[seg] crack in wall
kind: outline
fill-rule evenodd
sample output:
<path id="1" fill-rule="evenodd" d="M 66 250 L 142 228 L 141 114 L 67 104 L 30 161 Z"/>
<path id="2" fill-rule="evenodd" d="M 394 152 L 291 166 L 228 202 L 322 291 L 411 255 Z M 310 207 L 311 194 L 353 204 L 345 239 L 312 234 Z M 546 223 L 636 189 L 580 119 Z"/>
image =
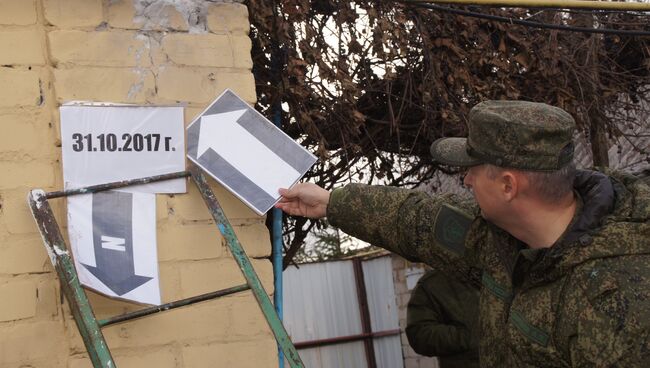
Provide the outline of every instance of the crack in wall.
<path id="1" fill-rule="evenodd" d="M 189 33 L 205 33 L 208 31 L 207 22 L 207 12 L 210 4 L 225 2 L 222 0 L 134 0 L 135 12 L 134 22 L 142 25 L 144 29 L 168 28 L 171 22 L 167 8 L 172 7 L 178 11 L 183 17 L 187 23 L 189 29 Z"/>

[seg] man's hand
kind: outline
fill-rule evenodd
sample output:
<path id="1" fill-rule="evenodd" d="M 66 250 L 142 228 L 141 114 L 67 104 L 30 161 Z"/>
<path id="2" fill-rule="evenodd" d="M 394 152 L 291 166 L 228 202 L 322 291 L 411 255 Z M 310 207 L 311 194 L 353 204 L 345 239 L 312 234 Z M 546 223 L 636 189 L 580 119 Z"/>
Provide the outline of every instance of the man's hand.
<path id="1" fill-rule="evenodd" d="M 290 189 L 282 188 L 278 190 L 282 197 L 275 207 L 281 209 L 288 214 L 293 215 L 307 217 L 315 219 L 325 217 L 330 196 L 330 192 L 312 183 L 297 183 Z"/>

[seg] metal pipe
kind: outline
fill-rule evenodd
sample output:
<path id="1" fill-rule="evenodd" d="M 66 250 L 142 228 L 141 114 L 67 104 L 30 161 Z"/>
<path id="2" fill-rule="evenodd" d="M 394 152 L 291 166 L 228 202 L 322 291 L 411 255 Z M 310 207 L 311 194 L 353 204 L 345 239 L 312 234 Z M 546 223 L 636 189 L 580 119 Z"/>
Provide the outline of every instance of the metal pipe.
<path id="1" fill-rule="evenodd" d="M 282 210 L 275 208 L 272 211 L 272 254 L 274 278 L 274 303 L 276 312 L 281 322 L 283 319 L 283 257 L 282 252 L 283 248 L 282 229 Z M 284 357 L 281 347 L 278 347 L 279 368 L 284 368 Z"/>
<path id="2" fill-rule="evenodd" d="M 297 349 L 303 349 L 344 343 L 375 338 L 398 335 L 401 333 L 401 329 L 394 329 L 385 331 L 366 333 L 330 338 L 300 342 L 294 344 Z"/>
<path id="3" fill-rule="evenodd" d="M 191 176 L 187 170 L 179 172 L 148 177 L 101 184 L 85 187 L 45 193 L 45 198 L 48 199 L 74 195 L 94 193 L 134 185 L 146 184 L 160 181 L 176 179 Z"/>
<path id="4" fill-rule="evenodd" d="M 371 322 L 368 304 L 367 295 L 361 258 L 353 258 L 353 267 L 359 305 L 362 328 L 362 334 L 372 334 Z M 373 341 L 372 339 L 364 339 L 364 345 L 368 366 L 370 368 L 376 368 L 377 366 L 374 350 Z"/>
<path id="5" fill-rule="evenodd" d="M 173 309 L 201 302 L 251 289 L 247 284 L 237 286 L 192 297 L 140 310 L 104 319 L 98 321 L 99 325 L 103 327 L 122 322 Z"/>
<path id="6" fill-rule="evenodd" d="M 505 7 L 538 8 L 582 9 L 603 10 L 640 11 L 650 11 L 650 3 L 646 2 L 629 2 L 607 1 L 577 0 L 406 0 L 405 3 L 430 3 L 443 4 L 488 6 Z"/>
<path id="7" fill-rule="evenodd" d="M 281 322 L 283 318 L 283 253 L 282 222 L 283 211 L 273 207 L 272 214 L 272 260 L 274 276 L 274 306 Z M 279 104 L 275 105 L 274 124 L 281 129 L 281 113 Z M 284 368 L 284 357 L 281 347 L 278 346 L 278 352 L 279 368 Z"/>
<path id="8" fill-rule="evenodd" d="M 272 236 L 272 260 L 274 276 L 274 300 L 275 310 L 281 322 L 283 319 L 283 277 L 282 279 L 283 265 L 282 218 L 283 214 L 281 210 L 273 208 L 272 213 L 272 224 L 271 228 Z M 284 66 L 283 60 L 282 50 L 277 39 L 272 42 L 271 64 L 273 80 L 272 83 L 277 87 L 277 91 L 282 91 L 282 70 Z M 273 122 L 281 131 L 282 127 L 282 116 L 281 93 L 278 93 L 272 105 Z M 284 358 L 282 349 L 278 344 L 278 368 L 284 368 Z M 274 7 L 274 16 L 278 16 L 276 7 Z"/>

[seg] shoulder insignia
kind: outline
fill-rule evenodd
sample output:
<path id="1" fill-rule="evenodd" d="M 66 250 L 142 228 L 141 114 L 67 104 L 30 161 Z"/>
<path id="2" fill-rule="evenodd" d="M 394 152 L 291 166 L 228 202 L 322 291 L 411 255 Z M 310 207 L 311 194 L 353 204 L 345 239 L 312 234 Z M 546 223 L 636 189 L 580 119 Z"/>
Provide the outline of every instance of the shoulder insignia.
<path id="1" fill-rule="evenodd" d="M 465 248 L 465 239 L 470 226 L 472 222 L 472 218 L 456 209 L 447 205 L 442 205 L 436 216 L 434 226 L 434 239 L 438 244 L 459 255 L 463 255 Z"/>

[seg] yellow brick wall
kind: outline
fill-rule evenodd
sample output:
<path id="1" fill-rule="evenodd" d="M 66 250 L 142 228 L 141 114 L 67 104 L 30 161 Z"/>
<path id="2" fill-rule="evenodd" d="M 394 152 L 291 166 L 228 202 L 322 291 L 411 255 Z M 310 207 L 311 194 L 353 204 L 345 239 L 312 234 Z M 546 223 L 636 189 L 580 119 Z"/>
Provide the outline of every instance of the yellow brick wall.
<path id="1" fill-rule="evenodd" d="M 156 105 L 184 103 L 186 124 L 225 88 L 230 88 L 251 104 L 256 98 L 251 66 L 248 14 L 245 6 L 237 2 L 177 1 L 108 0 L 0 0 L 0 128 L 0 254 L 0 367 L 65 368 L 89 367 L 90 363 L 66 302 L 62 303 L 59 284 L 26 203 L 27 192 L 35 187 L 50 191 L 62 189 L 59 106 L 68 100 L 92 100 Z M 106 327 L 104 333 L 119 367 L 270 367 L 278 366 L 274 339 L 252 295 L 244 293 L 170 311 L 135 321 Z M 195 187 L 190 182 L 188 194 L 157 196 L 157 228 L 162 295 L 165 302 L 243 283 L 243 277 L 228 251 Z M 269 293 L 273 291 L 271 265 L 268 261 L 270 242 L 263 220 L 217 184 L 211 182 L 217 196 Z M 97 316 L 101 318 L 135 310 L 141 307 L 87 292 Z M 65 226 L 65 199 L 50 200 L 60 225 Z M 201 9 L 198 17 L 187 11 L 192 3 Z"/>

